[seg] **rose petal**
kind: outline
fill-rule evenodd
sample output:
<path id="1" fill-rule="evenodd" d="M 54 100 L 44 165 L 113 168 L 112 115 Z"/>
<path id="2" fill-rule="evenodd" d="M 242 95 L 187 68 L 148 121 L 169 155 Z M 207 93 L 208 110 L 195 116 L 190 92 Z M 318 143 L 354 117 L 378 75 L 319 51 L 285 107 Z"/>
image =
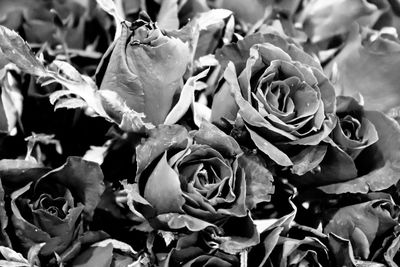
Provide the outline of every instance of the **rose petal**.
<path id="1" fill-rule="evenodd" d="M 242 151 L 238 143 L 232 137 L 227 135 L 212 124 L 204 121 L 201 125 L 199 130 L 195 132 L 194 139 L 196 143 L 208 145 L 215 149 L 225 156 L 230 157 L 234 157 L 242 153 Z"/>
<path id="2" fill-rule="evenodd" d="M 160 159 L 156 166 L 148 178 L 144 190 L 144 198 L 156 209 L 158 214 L 174 212 L 183 213 L 182 206 L 185 202 L 183 196 L 183 194 L 180 187 L 180 183 L 178 175 L 169 165 L 166 158 L 166 152 Z M 139 181 L 139 187 L 141 183 L 145 181 Z"/>
<path id="3" fill-rule="evenodd" d="M 82 204 L 78 204 L 78 206 L 69 210 L 66 218 L 62 220 L 58 217 L 51 214 L 41 209 L 37 210 L 32 210 L 32 211 L 36 226 L 40 227 L 44 231 L 52 236 L 61 236 L 65 234 L 75 230 L 75 226 L 78 219 L 79 219 L 84 207 Z"/>

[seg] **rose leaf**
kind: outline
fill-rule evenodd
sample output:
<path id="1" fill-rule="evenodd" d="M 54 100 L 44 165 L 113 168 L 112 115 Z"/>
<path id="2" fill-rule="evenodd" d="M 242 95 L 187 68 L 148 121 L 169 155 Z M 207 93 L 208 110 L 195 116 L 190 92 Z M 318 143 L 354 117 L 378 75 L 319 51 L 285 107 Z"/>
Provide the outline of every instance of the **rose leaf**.
<path id="1" fill-rule="evenodd" d="M 0 50 L 4 55 L 7 59 L 15 64 L 24 72 L 37 76 L 42 77 L 47 76 L 47 72 L 44 66 L 35 56 L 26 42 L 14 31 L 7 28 L 3 26 L 0 26 Z"/>

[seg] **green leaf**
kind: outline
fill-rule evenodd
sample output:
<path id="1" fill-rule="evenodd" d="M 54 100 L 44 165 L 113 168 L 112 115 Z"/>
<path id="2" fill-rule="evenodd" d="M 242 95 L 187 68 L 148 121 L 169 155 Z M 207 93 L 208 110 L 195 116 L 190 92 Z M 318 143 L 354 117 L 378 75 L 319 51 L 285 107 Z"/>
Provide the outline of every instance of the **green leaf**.
<path id="1" fill-rule="evenodd" d="M 24 98 L 20 89 L 17 81 L 11 73 L 12 67 L 8 65 L 2 69 L 4 72 L 4 78 L 3 76 L 0 83 L 2 88 L 1 90 L 0 109 L 0 132 L 11 133 L 16 130 L 21 118 L 23 106 L 23 102 Z"/>
<path id="2" fill-rule="evenodd" d="M 47 76 L 47 72 L 44 67 L 42 63 L 34 56 L 30 48 L 26 42 L 14 31 L 7 28 L 3 26 L 0 26 L 0 49 L 4 55 L 7 59 L 15 64 L 24 72 L 37 76 L 42 77 Z"/>

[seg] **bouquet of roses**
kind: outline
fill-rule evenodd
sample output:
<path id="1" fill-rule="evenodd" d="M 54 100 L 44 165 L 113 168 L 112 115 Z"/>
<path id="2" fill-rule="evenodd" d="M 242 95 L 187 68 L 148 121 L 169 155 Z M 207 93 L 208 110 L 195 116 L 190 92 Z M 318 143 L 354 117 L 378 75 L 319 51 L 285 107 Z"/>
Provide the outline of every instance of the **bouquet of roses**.
<path id="1" fill-rule="evenodd" d="M 400 107 L 399 79 L 397 73 L 400 57 L 400 43 L 398 36 L 400 5 L 397 1 L 328 0 L 262 1 L 148 0 L 144 1 L 106 0 L 89 1 L 59 0 L 31 2 L 20 0 L 0 2 L 0 266 L 11 266 L 288 266 L 398 266 L 400 262 Z"/>

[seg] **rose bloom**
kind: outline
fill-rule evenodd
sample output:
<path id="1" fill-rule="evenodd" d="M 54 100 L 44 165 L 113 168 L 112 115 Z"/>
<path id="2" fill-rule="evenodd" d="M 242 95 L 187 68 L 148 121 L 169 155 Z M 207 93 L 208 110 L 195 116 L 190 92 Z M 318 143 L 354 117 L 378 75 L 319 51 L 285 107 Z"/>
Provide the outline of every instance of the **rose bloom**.
<path id="1" fill-rule="evenodd" d="M 246 187 L 245 170 L 239 166 L 239 158 L 243 153 L 236 141 L 213 125 L 204 121 L 199 130 L 189 132 L 181 125 L 160 125 L 149 132 L 149 136 L 136 148 L 136 160 L 137 168 L 136 183 L 130 184 L 123 182 L 128 200 L 127 204 L 133 213 L 133 219 L 141 224 L 134 226 L 143 229 L 154 229 L 171 231 L 183 233 L 197 232 L 207 229 L 213 230 L 212 237 L 218 249 L 230 254 L 234 254 L 254 245 L 259 242 L 259 236 L 246 205 Z"/>
<path id="2" fill-rule="evenodd" d="M 187 43 L 161 29 L 150 19 L 146 13 L 141 13 L 139 19 L 132 23 L 126 22 L 122 23 L 122 31 L 121 35 L 105 54 L 101 64 L 99 65 L 96 79 L 100 85 L 100 89 L 112 90 L 125 100 L 127 106 L 137 112 L 144 113 L 146 122 L 150 122 L 156 125 L 163 123 L 174 103 L 174 95 L 179 92 L 183 85 L 183 76 L 191 59 L 190 58 L 189 48 Z"/>
<path id="3" fill-rule="evenodd" d="M 161 126 L 155 129 L 144 143 L 138 146 L 136 151 L 138 168 L 137 183 L 140 196 L 143 200 L 136 207 L 156 228 L 161 221 L 161 227 L 180 228 L 186 226 L 191 230 L 197 231 L 231 217 L 247 217 L 247 209 L 245 205 L 246 189 L 244 170 L 239 167 L 238 158 L 241 152 L 240 148 L 233 138 L 226 135 L 212 124 L 203 124 L 200 130 L 188 133 L 184 127 L 176 125 L 168 126 Z"/>
<path id="4" fill-rule="evenodd" d="M 69 157 L 67 161 L 64 165 L 45 174 L 12 193 L 11 196 L 12 224 L 15 230 L 15 234 L 20 241 L 20 245 L 27 250 L 36 244 L 45 243 L 40 250 L 40 256 L 51 256 L 55 251 L 59 256 L 72 245 L 72 243 L 84 233 L 84 226 L 85 220 L 90 219 L 97 205 L 104 190 L 103 175 L 98 164 L 85 161 L 77 157 Z"/>
<path id="5" fill-rule="evenodd" d="M 257 34 L 247 37 L 236 44 L 228 45 L 216 53 L 222 65 L 227 66 L 224 72 L 224 81 L 215 94 L 212 107 L 212 120 L 217 123 L 221 123 L 221 118 L 243 121 L 245 128 L 257 148 L 279 165 L 284 166 L 291 166 L 295 164 L 293 157 L 301 153 L 303 149 L 312 146 L 316 146 L 330 134 L 336 123 L 335 108 L 335 91 L 332 85 L 323 73 L 320 64 L 294 44 L 275 34 Z"/>

